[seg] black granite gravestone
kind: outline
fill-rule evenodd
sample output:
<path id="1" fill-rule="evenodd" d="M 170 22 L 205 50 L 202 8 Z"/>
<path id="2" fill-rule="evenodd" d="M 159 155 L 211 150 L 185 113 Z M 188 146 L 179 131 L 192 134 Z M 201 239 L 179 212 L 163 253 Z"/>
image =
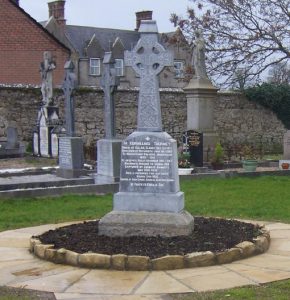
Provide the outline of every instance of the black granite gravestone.
<path id="1" fill-rule="evenodd" d="M 188 130 L 183 133 L 183 149 L 190 154 L 190 163 L 194 165 L 196 167 L 203 167 L 203 134 L 199 132 L 192 130 Z"/>

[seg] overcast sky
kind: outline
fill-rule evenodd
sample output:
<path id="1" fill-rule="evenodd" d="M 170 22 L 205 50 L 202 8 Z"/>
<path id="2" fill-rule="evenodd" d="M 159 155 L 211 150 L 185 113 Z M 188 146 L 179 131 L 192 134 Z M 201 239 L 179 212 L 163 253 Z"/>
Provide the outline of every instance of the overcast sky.
<path id="1" fill-rule="evenodd" d="M 98 27 L 127 29 L 131 30 L 135 29 L 135 12 L 145 10 L 153 10 L 153 19 L 157 21 L 159 32 L 168 32 L 176 30 L 169 20 L 170 14 L 174 12 L 179 15 L 186 16 L 186 8 L 191 5 L 189 0 L 66 0 L 65 11 L 65 17 L 68 25 L 80 25 Z M 48 0 L 20 0 L 20 6 L 35 19 L 38 21 L 43 21 L 48 19 Z"/>

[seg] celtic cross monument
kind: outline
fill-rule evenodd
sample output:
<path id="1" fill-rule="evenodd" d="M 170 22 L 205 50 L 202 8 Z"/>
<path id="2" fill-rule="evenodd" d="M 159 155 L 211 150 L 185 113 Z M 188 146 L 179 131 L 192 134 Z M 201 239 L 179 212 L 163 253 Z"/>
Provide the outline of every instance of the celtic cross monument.
<path id="1" fill-rule="evenodd" d="M 75 134 L 74 102 L 74 92 L 77 86 L 76 76 L 74 73 L 74 63 L 70 60 L 66 62 L 64 67 L 65 71 L 65 78 L 62 87 L 64 93 L 65 101 L 65 136 L 59 136 L 59 168 L 57 171 L 57 176 L 65 178 L 76 178 L 80 176 L 86 174 L 83 168 L 84 162 L 83 141 L 81 137 L 77 137 Z"/>
<path id="2" fill-rule="evenodd" d="M 120 173 L 121 140 L 116 139 L 115 116 L 115 102 L 114 95 L 118 85 L 119 85 L 119 78 L 116 74 L 116 71 L 114 66 L 115 62 L 111 52 L 106 52 L 103 61 L 103 74 L 101 82 L 101 86 L 104 92 L 104 117 L 105 137 L 97 142 L 97 172 L 94 177 L 96 184 L 107 183 L 113 183 L 119 181 Z"/>
<path id="3" fill-rule="evenodd" d="M 177 158 L 177 143 L 168 133 L 162 131 L 162 127 L 158 75 L 164 67 L 173 65 L 173 56 L 158 41 L 158 32 L 156 22 L 151 20 L 142 21 L 139 31 L 140 38 L 137 44 L 131 52 L 125 52 L 125 65 L 132 67 L 140 77 L 140 88 L 138 106 L 137 130 L 130 135 L 122 142 L 119 192 L 114 195 L 113 211 L 101 219 L 99 225 L 99 233 L 111 236 L 124 236 L 137 235 L 150 236 L 159 235 L 168 236 L 187 235 L 193 231 L 193 217 L 184 210 L 184 194 L 180 191 Z"/>

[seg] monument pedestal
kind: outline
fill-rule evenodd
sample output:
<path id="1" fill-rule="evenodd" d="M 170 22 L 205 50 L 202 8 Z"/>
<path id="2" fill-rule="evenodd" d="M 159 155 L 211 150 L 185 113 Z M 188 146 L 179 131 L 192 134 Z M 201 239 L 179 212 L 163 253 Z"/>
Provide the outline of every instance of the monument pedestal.
<path id="1" fill-rule="evenodd" d="M 208 149 L 212 149 L 209 154 L 209 158 L 211 158 L 213 154 L 213 150 L 215 145 L 218 141 L 218 135 L 214 131 L 214 107 L 217 96 L 218 89 L 212 85 L 211 81 L 207 78 L 192 78 L 189 83 L 184 89 L 186 95 L 187 101 L 187 130 L 195 130 L 199 132 L 203 133 L 203 148 L 204 158 L 206 159 L 208 155 Z"/>
<path id="2" fill-rule="evenodd" d="M 177 236 L 188 235 L 192 233 L 194 225 L 193 217 L 187 211 L 182 211 L 178 213 L 160 212 L 152 212 L 140 211 L 136 212 L 128 211 L 112 211 L 100 220 L 99 225 L 99 234 L 111 236 L 155 236 L 159 235 L 168 237 L 173 236 Z"/>
<path id="3" fill-rule="evenodd" d="M 97 142 L 97 174 L 95 174 L 95 184 L 103 184 L 110 183 L 119 182 L 120 178 L 120 167 L 121 145 L 122 141 L 115 139 L 102 139 Z"/>
<path id="4" fill-rule="evenodd" d="M 59 168 L 57 171 L 57 176 L 65 178 L 74 178 L 79 177 L 86 174 L 86 172 L 83 168 L 84 163 L 83 142 L 82 138 L 78 137 L 59 137 Z"/>
<path id="5" fill-rule="evenodd" d="M 191 233 L 193 229 L 193 217 L 189 214 L 183 211 L 184 207 L 184 194 L 180 191 L 179 182 L 177 158 L 177 148 L 176 141 L 169 136 L 166 132 L 134 132 L 122 142 L 120 180 L 119 192 L 114 195 L 113 207 L 113 211 L 100 220 L 99 225 L 99 234 L 124 236 L 141 235 L 152 236 L 158 234 L 165 236 L 171 236 L 186 235 Z"/>

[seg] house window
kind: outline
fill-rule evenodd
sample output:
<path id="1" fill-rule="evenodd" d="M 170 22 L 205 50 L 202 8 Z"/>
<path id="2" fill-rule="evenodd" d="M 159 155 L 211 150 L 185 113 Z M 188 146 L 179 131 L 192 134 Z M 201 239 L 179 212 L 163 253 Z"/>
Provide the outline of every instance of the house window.
<path id="1" fill-rule="evenodd" d="M 184 76 L 184 63 L 180 61 L 174 61 L 174 69 L 175 77 L 178 78 L 183 78 Z"/>
<path id="2" fill-rule="evenodd" d="M 98 58 L 91 58 L 90 61 L 90 75 L 99 76 L 101 74 L 100 69 L 100 59 Z"/>
<path id="3" fill-rule="evenodd" d="M 124 74 L 124 70 L 123 65 L 124 67 L 123 59 L 115 59 L 115 63 L 116 75 L 119 76 L 123 76 Z"/>

